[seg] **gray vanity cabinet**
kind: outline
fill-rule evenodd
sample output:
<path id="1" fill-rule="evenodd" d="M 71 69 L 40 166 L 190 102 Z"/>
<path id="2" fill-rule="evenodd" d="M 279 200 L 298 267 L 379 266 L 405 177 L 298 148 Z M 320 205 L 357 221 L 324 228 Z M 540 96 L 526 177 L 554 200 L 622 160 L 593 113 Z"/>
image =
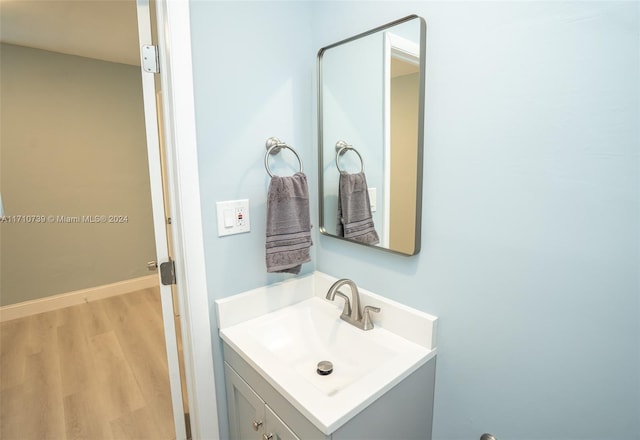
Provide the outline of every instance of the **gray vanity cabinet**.
<path id="1" fill-rule="evenodd" d="M 300 440 L 255 392 L 229 365 L 225 363 L 225 371 L 231 439 L 246 440 Z"/>
<path id="2" fill-rule="evenodd" d="M 266 437 L 263 437 L 264 440 L 300 440 L 289 428 L 272 410 L 268 405 L 265 405 L 266 424 L 265 433 Z"/>
<path id="3" fill-rule="evenodd" d="M 273 387 L 237 353 L 223 342 L 227 398 L 231 436 L 231 440 L 360 440 L 364 439 L 373 440 L 401 439 L 406 440 L 430 440 L 431 436 L 436 359 L 434 357 L 331 434 L 326 436 L 302 414 L 281 394 Z"/>

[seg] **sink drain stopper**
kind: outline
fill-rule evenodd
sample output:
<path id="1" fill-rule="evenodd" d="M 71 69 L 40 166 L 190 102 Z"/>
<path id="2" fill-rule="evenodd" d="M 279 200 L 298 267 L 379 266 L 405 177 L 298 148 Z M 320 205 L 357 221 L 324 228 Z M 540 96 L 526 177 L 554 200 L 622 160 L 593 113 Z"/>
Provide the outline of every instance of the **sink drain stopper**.
<path id="1" fill-rule="evenodd" d="M 317 373 L 320 375 L 327 375 L 331 374 L 333 370 L 333 366 L 332 362 L 324 360 L 325 361 L 320 361 L 317 365 Z"/>

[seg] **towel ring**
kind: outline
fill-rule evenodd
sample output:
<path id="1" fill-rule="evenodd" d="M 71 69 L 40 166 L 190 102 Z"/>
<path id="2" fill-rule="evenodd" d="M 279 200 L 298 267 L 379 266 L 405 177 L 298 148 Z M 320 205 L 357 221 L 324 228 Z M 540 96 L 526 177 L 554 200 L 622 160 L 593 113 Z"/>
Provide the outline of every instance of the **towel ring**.
<path id="1" fill-rule="evenodd" d="M 292 151 L 296 157 L 299 163 L 300 172 L 303 173 L 303 166 L 302 161 L 300 157 L 294 148 L 285 143 L 280 141 L 277 137 L 269 137 L 266 142 L 266 149 L 267 149 L 264 160 L 265 168 L 267 172 L 270 177 L 274 177 L 274 176 L 270 169 L 268 161 L 269 156 L 274 154 L 278 154 L 282 148 L 286 148 Z"/>
<path id="2" fill-rule="evenodd" d="M 348 151 L 352 151 L 356 153 L 360 160 L 361 164 L 361 168 L 360 172 L 364 172 L 364 162 L 362 157 L 358 151 L 351 145 L 347 144 L 345 141 L 341 140 L 336 143 L 335 150 L 336 148 L 336 165 L 337 169 L 341 172 L 346 172 L 340 168 L 339 161 L 340 156 Z"/>

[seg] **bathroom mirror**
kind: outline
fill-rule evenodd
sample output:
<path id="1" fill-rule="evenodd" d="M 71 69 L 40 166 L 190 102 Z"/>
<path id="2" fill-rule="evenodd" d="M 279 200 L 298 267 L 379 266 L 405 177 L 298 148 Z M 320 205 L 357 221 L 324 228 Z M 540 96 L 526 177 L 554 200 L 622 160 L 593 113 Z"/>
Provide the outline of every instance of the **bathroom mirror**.
<path id="1" fill-rule="evenodd" d="M 318 123 L 320 231 L 326 235 L 407 255 L 414 255 L 420 251 L 420 238 L 424 118 L 426 22 L 420 17 L 412 15 L 320 49 L 318 53 Z M 370 205 L 374 231 L 359 235 L 350 233 L 366 223 L 372 229 L 366 218 L 362 221 L 363 205 Z M 364 191 L 364 181 L 359 176 L 365 176 L 368 191 Z"/>

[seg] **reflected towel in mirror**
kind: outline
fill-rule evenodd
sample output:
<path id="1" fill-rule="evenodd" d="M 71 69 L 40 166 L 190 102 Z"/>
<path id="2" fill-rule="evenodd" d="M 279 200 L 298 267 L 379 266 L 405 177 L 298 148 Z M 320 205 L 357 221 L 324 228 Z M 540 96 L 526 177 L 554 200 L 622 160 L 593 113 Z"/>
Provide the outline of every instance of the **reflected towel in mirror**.
<path id="1" fill-rule="evenodd" d="M 309 249 L 312 244 L 309 208 L 309 195 L 307 178 L 304 173 L 299 172 L 291 176 L 272 176 L 268 191 L 267 210 L 266 247 L 266 258 L 267 272 L 273 273 L 278 272 L 299 274 L 302 264 L 311 261 Z"/>
<path id="2" fill-rule="evenodd" d="M 338 200 L 338 214 L 337 231 L 338 235 L 347 238 L 363 243 L 370 244 L 379 244 L 379 237 L 376 231 L 372 217 L 367 183 L 364 172 L 350 174 L 341 170 L 339 179 Z"/>

